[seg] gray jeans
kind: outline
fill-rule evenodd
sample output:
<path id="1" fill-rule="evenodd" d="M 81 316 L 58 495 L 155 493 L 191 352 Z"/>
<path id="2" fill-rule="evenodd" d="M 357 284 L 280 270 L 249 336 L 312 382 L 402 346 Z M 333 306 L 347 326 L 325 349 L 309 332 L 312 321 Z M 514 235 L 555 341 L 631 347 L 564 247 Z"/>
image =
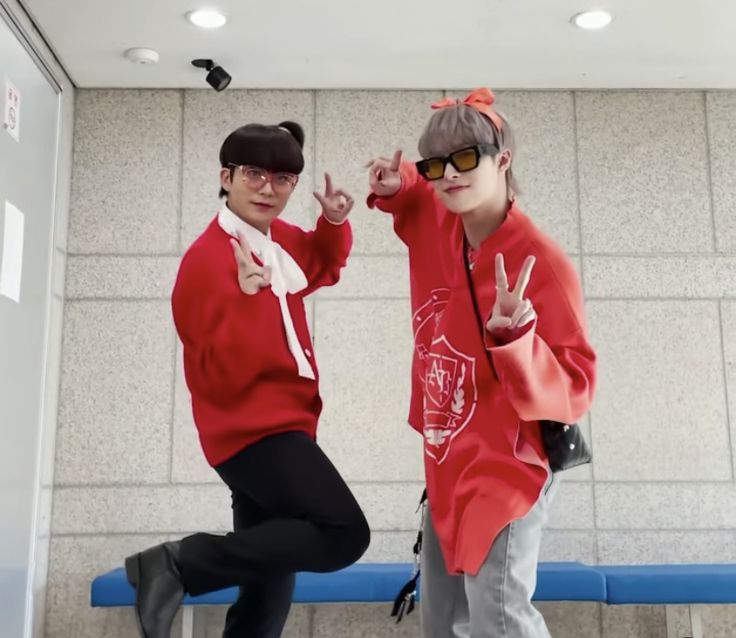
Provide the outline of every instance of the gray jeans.
<path id="1" fill-rule="evenodd" d="M 426 514 L 423 541 L 421 571 L 421 612 L 422 633 L 424 638 L 550 638 L 550 634 L 541 615 L 530 602 L 536 586 L 536 575 L 542 530 L 549 517 L 549 509 L 559 484 L 559 476 L 553 475 L 539 500 L 525 517 L 509 524 L 496 538 L 486 560 L 477 575 L 449 575 L 432 525 L 430 507 Z"/>

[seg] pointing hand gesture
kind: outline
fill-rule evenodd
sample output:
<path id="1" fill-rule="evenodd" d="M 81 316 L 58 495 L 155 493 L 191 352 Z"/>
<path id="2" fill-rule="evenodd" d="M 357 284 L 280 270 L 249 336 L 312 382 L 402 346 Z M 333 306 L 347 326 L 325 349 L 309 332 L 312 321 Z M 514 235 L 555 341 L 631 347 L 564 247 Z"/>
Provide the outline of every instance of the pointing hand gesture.
<path id="1" fill-rule="evenodd" d="M 397 150 L 391 159 L 385 157 L 381 157 L 370 160 L 365 166 L 369 171 L 369 185 L 372 192 L 379 197 L 390 197 L 398 193 L 401 187 L 401 176 L 399 171 L 402 155 L 402 150 Z"/>
<path id="2" fill-rule="evenodd" d="M 334 188 L 332 182 L 331 176 L 325 172 L 325 191 L 323 195 L 317 192 L 313 193 L 315 197 L 320 203 L 322 207 L 322 213 L 330 221 L 336 224 L 340 224 L 346 219 L 352 208 L 354 202 L 353 197 L 343 190 Z"/>

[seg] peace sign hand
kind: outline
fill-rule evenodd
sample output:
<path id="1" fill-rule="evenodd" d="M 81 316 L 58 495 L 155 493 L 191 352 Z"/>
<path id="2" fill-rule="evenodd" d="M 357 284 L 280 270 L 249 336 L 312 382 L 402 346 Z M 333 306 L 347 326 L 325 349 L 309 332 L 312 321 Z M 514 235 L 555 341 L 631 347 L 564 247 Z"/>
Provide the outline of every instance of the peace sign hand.
<path id="1" fill-rule="evenodd" d="M 527 257 L 522 267 L 514 289 L 509 292 L 509 285 L 504 263 L 503 254 L 498 253 L 495 261 L 496 281 L 496 298 L 491 317 L 486 326 L 489 331 L 497 334 L 515 330 L 523 327 L 533 321 L 537 316 L 530 300 L 524 298 L 524 294 L 530 280 L 531 272 L 535 262 L 535 257 L 531 256 Z"/>
<path id="2" fill-rule="evenodd" d="M 315 198 L 319 201 L 322 206 L 322 214 L 330 221 L 336 224 L 340 224 L 346 219 L 352 208 L 354 203 L 353 197 L 343 190 L 333 188 L 331 176 L 325 172 L 325 191 L 324 195 L 317 192 L 313 193 Z"/>
<path id="3" fill-rule="evenodd" d="M 234 254 L 238 268 L 238 281 L 242 292 L 249 295 L 254 295 L 259 292 L 261 288 L 269 286 L 271 282 L 271 267 L 259 266 L 252 257 L 252 251 L 244 235 L 238 232 L 238 239 L 231 238 L 230 241 Z"/>

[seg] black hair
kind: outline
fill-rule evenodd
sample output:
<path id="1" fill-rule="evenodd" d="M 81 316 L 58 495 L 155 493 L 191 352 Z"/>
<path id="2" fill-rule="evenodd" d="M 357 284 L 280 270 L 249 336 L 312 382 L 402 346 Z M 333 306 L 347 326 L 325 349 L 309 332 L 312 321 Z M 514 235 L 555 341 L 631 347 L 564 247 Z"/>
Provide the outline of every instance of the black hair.
<path id="1" fill-rule="evenodd" d="M 305 137 L 302 127 L 297 122 L 285 121 L 275 125 L 266 125 L 254 123 L 245 125 L 230 133 L 223 143 L 219 155 L 221 167 L 230 169 L 231 179 L 234 170 L 232 165 L 251 165 L 270 170 L 300 174 L 304 167 L 303 148 Z M 221 198 L 227 196 L 227 192 L 222 187 L 219 194 Z"/>

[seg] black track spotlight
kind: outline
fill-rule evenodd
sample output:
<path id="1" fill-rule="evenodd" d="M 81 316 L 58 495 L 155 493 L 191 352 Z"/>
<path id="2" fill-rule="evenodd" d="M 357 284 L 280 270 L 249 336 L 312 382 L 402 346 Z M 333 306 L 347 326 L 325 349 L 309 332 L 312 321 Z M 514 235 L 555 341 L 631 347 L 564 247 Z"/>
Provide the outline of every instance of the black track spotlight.
<path id="1" fill-rule="evenodd" d="M 191 62 L 193 66 L 207 70 L 208 72 L 206 79 L 207 83 L 214 89 L 219 92 L 227 88 L 233 78 L 220 66 L 215 64 L 213 60 L 209 59 L 196 59 Z"/>

